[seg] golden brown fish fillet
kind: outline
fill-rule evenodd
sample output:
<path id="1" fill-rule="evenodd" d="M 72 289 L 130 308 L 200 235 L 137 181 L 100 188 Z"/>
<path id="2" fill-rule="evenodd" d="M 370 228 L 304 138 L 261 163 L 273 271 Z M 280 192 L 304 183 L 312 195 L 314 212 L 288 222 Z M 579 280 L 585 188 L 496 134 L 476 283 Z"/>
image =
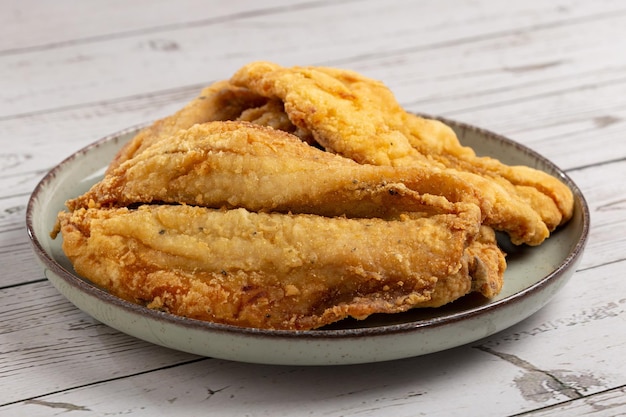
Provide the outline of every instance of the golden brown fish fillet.
<path id="1" fill-rule="evenodd" d="M 448 278 L 468 280 L 470 264 L 476 254 L 468 252 L 468 247 L 479 226 L 479 210 L 472 204 L 460 204 L 458 213 L 422 217 L 403 216 L 397 220 L 332 218 L 304 215 L 250 212 L 244 209 L 218 210 L 182 205 L 141 206 L 136 209 L 83 209 L 59 214 L 64 250 L 78 273 L 122 298 L 186 317 L 239 326 L 278 329 L 308 329 L 317 328 L 349 316 L 361 319 L 371 314 L 401 312 L 428 301 L 438 281 Z M 493 265 L 493 260 L 483 260 L 484 265 Z"/>
<path id="2" fill-rule="evenodd" d="M 506 261 L 496 242 L 494 229 L 507 232 L 514 244 L 538 245 L 573 214 L 572 192 L 557 178 L 529 167 L 508 166 L 492 158 L 478 157 L 472 149 L 461 145 L 452 129 L 439 121 L 420 117 L 405 112 L 385 85 L 351 71 L 321 67 L 284 68 L 262 61 L 245 66 L 228 81 L 215 82 L 181 110 L 143 130 L 120 151 L 100 182 L 82 196 L 66 202 L 71 212 L 58 215 L 64 251 L 80 274 L 124 299 L 186 317 L 239 326 L 274 329 L 315 329 L 348 317 L 361 319 L 375 313 L 393 313 L 421 307 L 439 307 L 474 291 L 490 299 L 501 291 Z"/>
<path id="3" fill-rule="evenodd" d="M 350 159 L 317 149 L 284 132 L 243 122 L 212 122 L 193 126 L 153 145 L 107 174 L 105 178 L 84 195 L 66 204 L 71 211 L 79 207 L 124 206 L 137 203 L 166 202 L 215 207 L 243 207 L 253 211 L 264 210 L 358 217 L 382 217 L 405 211 L 431 211 L 421 195 L 428 194 L 441 195 L 453 202 L 467 202 L 477 204 L 486 216 L 487 225 L 509 232 L 513 239 L 531 241 L 531 237 L 548 233 L 538 215 L 526 205 L 516 200 L 511 201 L 508 194 L 503 188 L 478 176 L 471 185 L 455 171 L 415 165 L 397 167 L 359 164 Z M 475 184 L 482 185 L 479 193 Z M 513 223 L 516 229 L 507 229 Z"/>
<path id="4" fill-rule="evenodd" d="M 319 145 L 315 141 L 311 132 L 305 129 L 297 127 L 292 124 L 284 110 L 283 102 L 279 100 L 270 100 L 262 106 L 247 109 L 243 111 L 236 121 L 246 121 L 258 125 L 270 127 L 279 130 L 290 133 L 295 135 L 305 142 L 314 145 Z"/>
<path id="5" fill-rule="evenodd" d="M 540 244 L 548 236 L 550 231 L 570 218 L 573 210 L 573 197 L 568 187 L 552 176 L 528 167 L 509 167 L 494 159 L 477 157 L 471 149 L 461 146 L 451 129 L 437 121 L 420 118 L 404 111 L 387 88 L 381 83 L 362 76 L 354 72 L 329 68 L 311 67 L 284 68 L 272 63 L 258 62 L 244 66 L 231 79 L 232 83 L 269 98 L 282 100 L 286 112 L 293 124 L 312 133 L 314 139 L 327 149 L 363 163 L 379 165 L 420 165 L 437 169 L 453 169 L 459 176 L 484 193 L 504 193 L 508 197 L 500 199 L 500 204 L 524 205 L 526 212 L 534 211 L 541 224 L 523 230 L 513 221 L 503 228 L 510 234 L 514 243 Z M 490 222 L 500 228 L 505 217 Z M 488 224 L 493 215 L 487 212 Z"/>
<path id="6" fill-rule="evenodd" d="M 473 149 L 461 145 L 453 130 L 441 121 L 422 117 L 406 112 L 399 104 L 390 90 L 383 84 L 351 71 L 325 67 L 314 67 L 319 71 L 339 80 L 357 95 L 366 97 L 372 105 L 386 115 L 385 120 L 390 128 L 403 133 L 415 149 L 448 167 L 477 174 L 498 181 L 502 178 L 514 185 L 518 194 L 531 201 L 533 208 L 543 211 L 548 226 L 551 230 L 570 219 L 573 211 L 573 197 L 570 189 L 556 178 L 544 172 L 525 166 L 509 166 L 493 158 L 477 156 Z M 547 209 L 554 204 L 559 210 Z M 551 203 L 547 198 L 553 199 Z"/>
<path id="7" fill-rule="evenodd" d="M 529 204 L 535 211 L 539 213 L 549 230 L 553 230 L 570 219 L 573 212 L 573 195 L 570 189 L 558 179 L 544 172 L 525 166 L 509 166 L 496 159 L 488 157 L 478 157 L 471 148 L 462 146 L 451 128 L 440 121 L 423 118 L 405 112 L 405 116 L 400 123 L 407 131 L 407 136 L 410 140 L 412 145 L 422 153 L 426 153 L 446 166 L 464 172 L 472 173 L 496 182 L 508 190 L 511 194 L 516 195 Z M 435 142 L 439 142 L 440 146 L 431 146 Z"/>
<path id="8" fill-rule="evenodd" d="M 415 308 L 434 307 L 439 307 L 456 300 L 471 292 L 477 292 L 487 298 L 492 298 L 500 292 L 504 283 L 503 278 L 507 266 L 504 253 L 498 248 L 494 230 L 486 226 L 482 226 L 478 235 L 467 248 L 466 253 L 469 257 L 468 262 L 468 274 L 451 276 L 438 280 L 429 300 L 417 304 Z"/>
<path id="9" fill-rule="evenodd" d="M 448 212 L 455 207 L 442 197 L 420 195 L 401 182 L 406 176 L 413 182 L 420 174 L 391 167 L 365 166 L 348 159 L 309 146 L 293 135 L 265 127 L 243 122 L 211 122 L 194 126 L 150 147 L 108 174 L 85 194 L 66 203 L 70 210 L 92 207 L 120 207 L 144 203 L 178 203 L 216 208 L 225 207 L 241 207 L 254 211 L 271 211 L 315 214 L 327 216 L 370 217 L 390 217 L 407 211 L 436 213 Z M 453 193 L 463 192 L 463 187 L 454 187 Z M 417 185 L 432 183 L 420 181 Z"/>
<path id="10" fill-rule="evenodd" d="M 268 100 L 244 88 L 234 86 L 227 81 L 218 81 L 203 89 L 198 96 L 173 115 L 158 120 L 148 127 L 139 132 L 131 141 L 120 150 L 109 166 L 109 171 L 113 170 L 122 163 L 136 155 L 159 140 L 167 139 L 181 129 L 186 129 L 196 124 L 210 121 L 233 120 L 241 116 L 242 112 L 247 109 L 263 106 Z"/>

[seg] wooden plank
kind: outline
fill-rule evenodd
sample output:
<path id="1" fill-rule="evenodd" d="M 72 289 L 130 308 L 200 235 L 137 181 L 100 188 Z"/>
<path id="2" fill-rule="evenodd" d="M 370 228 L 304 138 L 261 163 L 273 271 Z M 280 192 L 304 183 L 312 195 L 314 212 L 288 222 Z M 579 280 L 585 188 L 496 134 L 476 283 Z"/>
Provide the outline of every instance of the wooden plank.
<path id="1" fill-rule="evenodd" d="M 164 91 L 137 97 L 129 97 L 121 101 L 102 102 L 74 108 L 0 120 L 0 136 L 6 140 L 14 140 L 10 152 L 4 153 L 0 149 L 0 161 L 6 160 L 0 167 L 0 194 L 6 190 L 7 195 L 26 192 L 34 187 L 48 170 L 76 151 L 103 137 L 129 127 L 149 122 L 173 113 L 194 97 L 203 86 L 199 85 L 172 91 Z M 20 138 L 19 142 L 13 138 Z"/>
<path id="2" fill-rule="evenodd" d="M 626 415 L 626 387 L 623 386 L 618 388 L 559 404 L 542 409 L 523 414 L 524 417 L 543 417 L 566 416 L 610 417 L 613 417 Z"/>
<path id="3" fill-rule="evenodd" d="M 621 328 L 626 305 L 626 300 L 621 293 L 610 292 L 606 288 L 619 288 L 619 272 L 626 264 L 622 261 L 587 270 L 579 270 L 545 308 L 521 323 L 474 346 L 498 359 L 516 366 L 520 369 L 520 377 L 512 382 L 530 400 L 539 404 L 550 398 L 560 398 L 562 402 L 570 397 L 576 398 L 621 386 L 622 376 L 626 374 L 626 363 L 604 360 L 614 354 L 626 354 L 626 346 L 620 341 L 611 342 L 612 330 Z M 559 384 L 547 383 L 552 376 Z M 537 374 L 537 369 L 541 371 L 543 376 Z M 515 357 L 527 362 L 516 361 Z"/>
<path id="4" fill-rule="evenodd" d="M 23 227 L 26 208 L 26 204 L 24 202 L 25 195 L 16 195 L 16 196 L 0 198 L 0 231 L 5 230 L 9 230 Z"/>
<path id="5" fill-rule="evenodd" d="M 385 78 L 404 82 L 403 77 L 392 70 L 411 53 L 421 62 L 417 67 L 438 74 L 451 63 L 466 62 L 452 59 L 445 47 L 463 45 L 484 39 L 497 39 L 504 36 L 523 37 L 539 29 L 543 35 L 542 41 L 550 38 L 551 31 L 567 26 L 574 30 L 586 21 L 579 16 L 589 13 L 587 6 L 566 3 L 568 7 L 556 7 L 543 3 L 531 7 L 524 2 L 518 2 L 519 6 L 489 4 L 490 12 L 476 21 L 467 21 L 465 16 L 476 7 L 473 1 L 455 2 L 455 8 L 444 9 L 438 0 L 421 4 L 412 12 L 403 1 L 369 4 L 362 14 L 354 14 L 352 4 L 331 2 L 322 8 L 312 9 L 306 13 L 291 10 L 277 18 L 263 15 L 248 17 L 221 23 L 153 34 L 141 34 L 126 38 L 117 38 L 92 44 L 81 44 L 29 53 L 0 56 L 0 77 L 6 86 L 0 92 L 0 117 L 49 109 L 49 96 L 54 96 L 55 107 L 80 105 L 132 95 L 145 94 L 159 90 L 203 83 L 228 76 L 244 63 L 257 59 L 275 60 L 287 65 L 307 63 L 352 63 L 356 60 L 385 54 L 393 59 L 380 65 L 388 71 Z M 613 18 L 616 25 L 624 23 L 618 18 L 623 15 L 620 3 L 606 0 L 606 10 L 596 16 L 599 28 L 608 26 L 600 23 Z M 378 75 L 364 64 L 350 66 L 372 76 Z M 369 22 L 394 18 L 394 25 L 373 25 Z M 425 57 L 428 51 L 437 54 L 438 59 L 430 60 Z M 289 22 L 289 36 L 285 36 L 286 26 L 276 22 Z M 18 79 L 29 79 L 26 91 Z M 420 16 L 427 15 L 430 21 L 421 23 Z M 530 12 L 535 20 L 534 24 L 527 23 Z M 363 32 L 359 29 L 369 23 L 370 30 Z M 595 30 L 588 30 L 587 35 L 594 39 Z M 348 13 L 353 15 L 351 19 L 343 19 Z M 519 7 L 518 14 L 510 7 Z M 429 14 L 420 13 L 423 7 Z"/>
<path id="6" fill-rule="evenodd" d="M 157 2 L 146 0 L 117 0 L 105 2 L 86 2 L 78 0 L 57 0 L 53 2 L 43 2 L 35 0 L 3 0 L 3 12 L 0 16 L 0 55 L 23 53 L 29 51 L 56 48 L 79 43 L 97 42 L 109 38 L 127 37 L 139 33 L 152 33 L 201 25 L 208 25 L 250 15 L 263 15 L 283 12 L 291 8 L 301 10 L 314 7 L 324 7 L 325 1 L 301 1 L 267 0 L 251 9 L 249 2 L 221 1 L 208 3 L 200 0 L 184 0 L 173 2 Z M 29 31 L 23 31 L 25 26 L 34 29 Z"/>
<path id="7" fill-rule="evenodd" d="M 26 231 L 24 227 L 17 229 L 0 231 L 0 264 L 5 272 L 0 275 L 0 291 L 4 288 L 44 280 L 43 270 L 36 261 L 29 241 L 28 240 Z"/>
<path id="8" fill-rule="evenodd" d="M 444 74 L 433 72 L 432 66 L 441 65 L 440 61 L 446 57 L 458 55 L 467 45 L 463 45 L 449 51 L 435 51 L 440 59 L 430 59 L 428 50 L 402 56 L 407 61 L 402 65 L 390 66 L 386 60 L 356 61 L 354 65 L 368 69 L 373 75 L 383 79 L 396 91 L 402 103 L 412 110 L 448 115 L 503 133 L 531 146 L 565 168 L 590 164 L 608 158 L 620 158 L 626 155 L 616 154 L 610 145 L 620 138 L 626 116 L 626 84 L 615 80 L 616 71 L 598 75 L 591 71 L 584 75 L 582 81 L 599 78 L 585 90 L 576 87 L 581 80 L 570 74 L 560 82 L 560 73 L 554 67 L 570 67 L 565 64 L 536 68 L 530 81 L 516 82 L 520 75 L 497 66 L 487 70 L 503 87 L 491 88 L 491 95 L 477 89 L 485 75 L 475 79 L 453 80 L 458 73 Z M 66 109 L 10 117 L 0 121 L 1 137 L 7 140 L 16 137 L 22 138 L 11 154 L 0 154 L 0 178 L 47 167 L 67 156 L 72 151 L 108 133 L 171 113 L 197 92 L 203 83 L 195 85 L 96 102 Z M 552 33 L 526 44 L 529 51 L 545 39 L 562 40 L 563 44 L 552 44 L 551 48 L 571 50 L 569 42 L 581 42 L 576 38 L 572 40 L 562 33 L 559 37 Z M 425 74 L 410 81 L 406 68 L 414 68 L 412 60 L 425 59 Z M 426 95 L 430 93 L 444 94 L 440 102 L 414 102 L 415 92 Z M 514 42 L 514 35 L 507 35 L 502 38 L 482 40 L 475 47 L 479 50 L 490 49 L 480 44 L 490 44 L 497 41 L 508 43 Z M 479 54 L 474 58 L 465 60 L 463 71 L 481 61 L 488 62 L 485 54 Z M 583 49 L 575 58 L 579 64 L 586 62 L 597 63 L 601 60 L 588 60 Z M 592 30 L 599 38 L 590 37 L 589 48 L 593 48 L 606 32 Z M 445 96 L 446 91 L 456 91 L 454 87 L 474 90 L 460 95 Z M 578 140 L 594 133 L 598 138 L 595 142 Z M 537 114 L 538 102 L 550 110 Z M 74 148 L 64 148 L 59 143 L 77 143 Z M 603 21 L 593 22 L 593 28 L 606 26 Z M 500 102 L 506 97 L 518 97 L 508 103 Z M 445 107 L 446 103 L 457 106 L 455 111 Z M 44 156 L 48 162 L 43 166 L 39 156 Z M 552 30 L 567 33 L 561 26 Z M 459 102 L 465 102 L 466 109 L 459 108 Z M 624 54 L 605 53 L 619 57 Z"/>
<path id="9" fill-rule="evenodd" d="M 613 163 L 609 163 L 599 166 L 582 169 L 570 172 L 572 178 L 582 190 L 589 204 L 591 216 L 591 226 L 588 244 L 580 268 L 591 268 L 595 266 L 626 259 L 626 225 L 624 218 L 625 201 L 624 197 L 625 185 L 622 179 L 626 168 L 626 160 Z"/>
<path id="10" fill-rule="evenodd" d="M 626 315 L 623 279 L 626 256 L 625 192 L 626 152 L 623 136 L 626 120 L 626 59 L 621 46 L 626 20 L 626 5 L 618 0 L 579 2 L 572 0 L 508 2 L 453 0 L 412 2 L 363 0 L 351 2 L 271 0 L 262 4 L 216 1 L 209 7 L 201 1 L 158 2 L 90 3 L 68 0 L 47 3 L 30 0 L 6 0 L 0 14 L 0 196 L 0 264 L 5 272 L 0 276 L 0 416 L 29 415 L 103 414 L 164 415 L 418 415 L 575 415 L 612 416 L 626 413 L 624 381 L 626 346 L 620 337 Z M 436 354 L 388 363 L 332 368 L 274 367 L 205 359 L 149 345 L 104 326 L 74 308 L 44 279 L 30 249 L 24 225 L 24 208 L 31 190 L 48 169 L 77 149 L 111 132 L 174 112 L 208 82 L 228 76 L 238 66 L 253 59 L 273 59 L 285 64 L 327 64 L 348 67 L 387 82 L 408 109 L 449 116 L 500 132 L 534 148 L 567 170 L 589 200 L 592 218 L 589 243 L 578 272 L 544 309 L 510 329 L 472 344 Z"/>
<path id="11" fill-rule="evenodd" d="M 416 410 L 430 416 L 445 416 L 462 411 L 464 415 L 498 416 L 515 414 L 562 403 L 570 399 L 614 389 L 621 385 L 626 363 L 603 360 L 608 357 L 624 357 L 626 347 L 621 343 L 611 343 L 606 331 L 621 326 L 625 301 L 620 294 L 608 293 L 603 288 L 619 285 L 625 262 L 579 273 L 551 303 L 527 320 L 505 331 L 470 345 L 431 355 L 386 363 L 341 367 L 271 367 L 216 360 L 171 367 L 91 385 L 82 380 L 82 386 L 0 407 L 0 415 L 48 415 L 58 405 L 58 413 L 75 407 L 96 414 L 137 413 L 141 416 L 175 411 L 185 417 L 212 410 L 222 416 L 259 414 L 278 416 L 339 414 L 348 416 L 391 411 L 397 416 L 413 416 Z M 94 349 L 93 344 L 129 343 L 124 337 L 112 335 L 100 328 L 101 336 L 84 346 L 73 345 L 71 358 L 56 357 L 47 363 L 37 362 L 37 376 L 25 369 L 20 370 L 20 386 L 44 386 L 59 379 L 47 370 L 52 363 L 69 359 L 78 366 L 88 366 L 92 377 L 105 378 L 105 366 L 98 361 L 107 361 L 110 355 L 92 355 L 96 363 L 86 365 L 85 351 Z M 51 331 L 62 331 L 55 323 L 67 328 L 78 319 L 72 319 L 68 324 L 65 311 L 50 316 Z M 134 360 L 135 371 L 150 357 L 143 354 Z M 83 317 L 78 334 L 91 328 L 88 320 Z M 129 375 L 119 371 L 121 365 L 115 364 L 116 376 Z M 603 276 L 603 286 L 596 285 L 594 279 Z M 28 378 L 38 378 L 38 384 L 30 384 Z M 80 376 L 72 375 L 72 381 Z"/>
<path id="12" fill-rule="evenodd" d="M 144 372 L 179 363 L 183 363 L 195 360 L 195 356 L 155 346 L 125 335 L 99 323 L 77 309 L 57 292 L 48 281 L 0 290 L 0 316 L 4 317 L 0 325 L 0 364 L 0 402 L 4 404 L 56 391 L 91 383 Z"/>
<path id="13" fill-rule="evenodd" d="M 476 360 L 477 352 L 454 350 L 446 353 L 432 355 L 429 362 L 425 358 L 355 367 L 325 368 L 270 367 L 246 365 L 220 361 L 202 362 L 200 366 L 184 366 L 115 381 L 104 386 L 96 386 L 44 397 L 0 409 L 0 415 L 22 412 L 34 417 L 46 415 L 53 404 L 67 404 L 97 414 L 127 413 L 144 416 L 156 413 L 190 416 L 201 414 L 228 416 L 255 415 L 289 416 L 306 415 L 314 416 L 329 415 L 373 415 L 392 412 L 394 416 L 413 416 L 417 403 L 425 404 L 419 411 L 435 416 L 449 415 L 450 411 L 464 408 L 463 398 L 457 398 L 453 401 L 447 400 L 440 390 L 445 383 L 452 383 L 453 375 L 445 376 L 444 370 L 454 366 L 458 371 L 455 387 L 475 387 L 486 380 L 486 371 L 492 367 L 485 363 L 484 372 L 473 372 L 475 384 L 469 385 L 472 372 L 468 372 L 469 368 L 476 370 L 474 366 L 464 366 L 457 355 L 462 354 L 466 360 Z M 425 403 L 425 398 L 442 401 L 438 410 Z M 421 382 L 430 379 L 431 385 Z M 111 401 L 118 396 L 121 400 Z"/>

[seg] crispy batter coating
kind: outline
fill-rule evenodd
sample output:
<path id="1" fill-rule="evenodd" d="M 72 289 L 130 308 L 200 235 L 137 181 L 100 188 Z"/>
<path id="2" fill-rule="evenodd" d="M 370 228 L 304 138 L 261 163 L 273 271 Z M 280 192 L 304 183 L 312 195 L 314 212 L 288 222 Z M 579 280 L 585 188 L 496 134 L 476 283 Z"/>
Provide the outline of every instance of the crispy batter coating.
<path id="1" fill-rule="evenodd" d="M 346 158 L 311 147 L 294 136 L 284 132 L 244 122 L 210 122 L 177 132 L 170 140 L 160 141 L 118 167 L 93 186 L 87 193 L 66 203 L 70 210 L 92 207 L 121 207 L 144 203 L 178 203 L 216 208 L 226 207 L 231 208 L 241 207 L 254 211 L 272 211 L 369 218 L 374 217 L 389 218 L 405 212 L 448 213 L 458 211 L 458 207 L 436 193 L 483 206 L 494 202 L 479 202 L 480 197 L 462 182 L 419 167 L 399 167 L 363 165 Z"/>
<path id="2" fill-rule="evenodd" d="M 495 210 L 486 214 L 486 223 L 509 233 L 514 243 L 540 244 L 556 227 L 569 219 L 573 209 L 573 197 L 568 187 L 552 176 L 528 167 L 510 167 L 494 159 L 477 157 L 472 149 L 461 146 L 452 130 L 441 122 L 418 117 L 404 111 L 387 88 L 383 84 L 351 71 L 319 67 L 302 67 L 284 68 L 269 62 L 256 62 L 242 67 L 231 79 L 232 83 L 266 97 L 283 101 L 286 113 L 294 125 L 312 132 L 314 139 L 327 149 L 362 163 L 381 165 L 420 165 L 434 169 L 450 169 L 481 192 L 497 195 L 498 205 L 515 205 L 508 211 L 525 212 L 526 222 L 535 222 L 534 228 L 519 224 Z"/>
<path id="3" fill-rule="evenodd" d="M 348 317 L 363 319 L 372 314 L 402 312 L 412 308 L 439 307 L 474 291 L 489 299 L 500 292 L 506 267 L 505 256 L 498 246 L 494 229 L 507 232 L 514 244 L 538 245 L 573 214 L 572 192 L 556 178 L 529 167 L 508 166 L 495 159 L 477 156 L 473 150 L 460 144 L 454 132 L 443 123 L 405 112 L 385 85 L 351 71 L 321 67 L 286 67 L 259 61 L 242 67 L 230 80 L 215 82 L 178 112 L 141 131 L 114 157 L 103 179 L 84 194 L 66 202 L 69 212 L 59 212 L 56 231 L 63 235 L 63 249 L 78 273 L 123 299 L 186 317 L 245 327 L 298 330 L 316 329 Z"/>
<path id="4" fill-rule="evenodd" d="M 470 264 L 477 255 L 466 248 L 480 220 L 476 206 L 466 205 L 467 211 L 416 218 L 408 215 L 397 220 L 332 218 L 302 214 L 253 213 L 244 209 L 218 210 L 181 205 L 145 205 L 135 209 L 81 209 L 60 214 L 64 250 L 79 273 L 121 298 L 187 317 L 240 326 L 279 329 L 308 329 L 317 328 L 349 316 L 362 319 L 371 314 L 401 312 L 429 300 L 438 280 L 450 279 L 471 282 Z M 492 265 L 494 260 L 484 259 L 485 265 Z M 497 269 L 489 273 L 499 274 Z"/>
<path id="5" fill-rule="evenodd" d="M 317 146 L 318 145 L 315 141 L 310 131 L 306 129 L 298 127 L 292 124 L 284 110 L 283 101 L 270 99 L 267 103 L 261 106 L 247 109 L 243 111 L 236 121 L 246 121 L 257 125 L 271 127 L 275 129 L 294 134 L 303 141 L 311 145 Z"/>
<path id="6" fill-rule="evenodd" d="M 203 89 L 197 97 L 176 113 L 155 122 L 150 126 L 141 131 L 126 145 L 120 150 L 109 166 L 109 172 L 114 169 L 126 160 L 130 159 L 158 141 L 167 139 L 181 129 L 186 129 L 196 124 L 212 121 L 233 120 L 241 116 L 242 112 L 248 109 L 262 106 L 266 104 L 268 100 L 244 88 L 234 86 L 227 81 L 218 81 Z M 281 127 L 285 127 L 284 123 Z"/>
<path id="7" fill-rule="evenodd" d="M 520 200 L 511 200 L 503 187 L 477 176 L 471 185 L 456 171 L 418 165 L 393 166 L 360 164 L 350 159 L 309 146 L 294 136 L 281 131 L 241 122 L 209 122 L 175 133 L 167 140 L 159 141 L 108 173 L 104 179 L 83 196 L 68 202 L 68 208 L 96 206 L 123 206 L 136 203 L 162 202 L 191 204 L 212 207 L 244 207 L 251 210 L 265 210 L 301 212 L 325 215 L 346 215 L 356 217 L 384 216 L 394 212 L 424 210 L 407 189 L 422 194 L 442 195 L 452 202 L 470 202 L 481 207 L 487 225 L 509 232 L 514 237 L 542 236 L 548 233 L 538 214 Z M 483 186 L 479 193 L 475 184 Z"/>
<path id="8" fill-rule="evenodd" d="M 469 257 L 468 262 L 468 275 L 451 276 L 438 280 L 429 300 L 422 302 L 415 306 L 420 308 L 429 307 L 439 307 L 454 301 L 471 292 L 477 292 L 488 298 L 492 298 L 500 292 L 504 283 L 503 277 L 507 266 L 504 253 L 498 248 L 494 230 L 486 226 L 482 226 L 478 235 L 467 248 L 466 253 Z"/>

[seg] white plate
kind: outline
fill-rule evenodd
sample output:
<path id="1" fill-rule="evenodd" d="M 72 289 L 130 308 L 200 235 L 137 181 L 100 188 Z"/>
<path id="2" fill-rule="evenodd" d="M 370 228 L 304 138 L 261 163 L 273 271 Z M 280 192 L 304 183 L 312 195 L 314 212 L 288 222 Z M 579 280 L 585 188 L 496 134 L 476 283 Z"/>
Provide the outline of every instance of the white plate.
<path id="1" fill-rule="evenodd" d="M 57 166 L 41 180 L 30 198 L 27 211 L 27 227 L 35 253 L 43 266 L 46 276 L 59 291 L 80 309 L 102 322 L 125 333 L 156 344 L 200 355 L 254 363 L 300 365 L 325 365 L 376 362 L 422 355 L 469 343 L 502 330 L 525 319 L 546 304 L 573 274 L 582 254 L 588 235 L 589 215 L 586 203 L 578 187 L 551 162 L 525 147 L 493 133 L 454 121 L 443 120 L 454 128 L 463 143 L 472 147 L 481 155 L 493 156 L 508 164 L 523 164 L 545 171 L 562 179 L 575 193 L 575 209 L 573 219 L 539 247 L 513 247 L 503 239 L 502 244 L 508 253 L 504 287 L 500 295 L 489 301 L 470 296 L 442 308 L 417 310 L 395 315 L 376 315 L 364 321 L 347 320 L 323 330 L 307 331 L 277 331 L 240 328 L 188 319 L 153 310 L 121 300 L 94 286 L 77 275 L 61 249 L 61 237 L 53 240 L 48 236 L 55 222 L 57 212 L 64 209 L 64 202 L 83 193 L 102 176 L 105 168 L 122 145 L 135 135 L 137 128 L 130 129 L 103 139 L 77 152 Z"/>

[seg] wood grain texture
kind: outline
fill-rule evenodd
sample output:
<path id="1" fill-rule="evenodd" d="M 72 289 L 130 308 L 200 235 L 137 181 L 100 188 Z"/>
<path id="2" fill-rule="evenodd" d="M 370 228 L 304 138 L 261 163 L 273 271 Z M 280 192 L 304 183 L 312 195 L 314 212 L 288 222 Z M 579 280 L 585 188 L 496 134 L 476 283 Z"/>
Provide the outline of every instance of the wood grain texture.
<path id="1" fill-rule="evenodd" d="M 265 2 L 212 0 L 83 2 L 76 0 L 6 0 L 0 14 L 0 334 L 0 416 L 102 415 L 337 416 L 389 415 L 400 416 L 518 416 L 626 416 L 626 285 L 623 277 L 626 266 L 626 71 L 622 40 L 626 37 L 626 3 L 616 0 L 585 2 L 570 0 L 503 2 L 492 0 L 375 1 L 273 0 Z M 501 133 L 540 152 L 566 170 L 587 197 L 592 222 L 587 249 L 575 275 L 545 308 L 513 327 L 474 343 L 431 355 L 392 362 L 330 368 L 261 366 L 203 358 L 151 345 L 109 328 L 76 309 L 48 283 L 30 248 L 24 218 L 29 195 L 48 170 L 75 151 L 110 133 L 173 113 L 210 81 L 229 77 L 239 66 L 256 59 L 272 60 L 286 65 L 330 65 L 353 69 L 387 83 L 407 109 L 454 118 Z"/>

